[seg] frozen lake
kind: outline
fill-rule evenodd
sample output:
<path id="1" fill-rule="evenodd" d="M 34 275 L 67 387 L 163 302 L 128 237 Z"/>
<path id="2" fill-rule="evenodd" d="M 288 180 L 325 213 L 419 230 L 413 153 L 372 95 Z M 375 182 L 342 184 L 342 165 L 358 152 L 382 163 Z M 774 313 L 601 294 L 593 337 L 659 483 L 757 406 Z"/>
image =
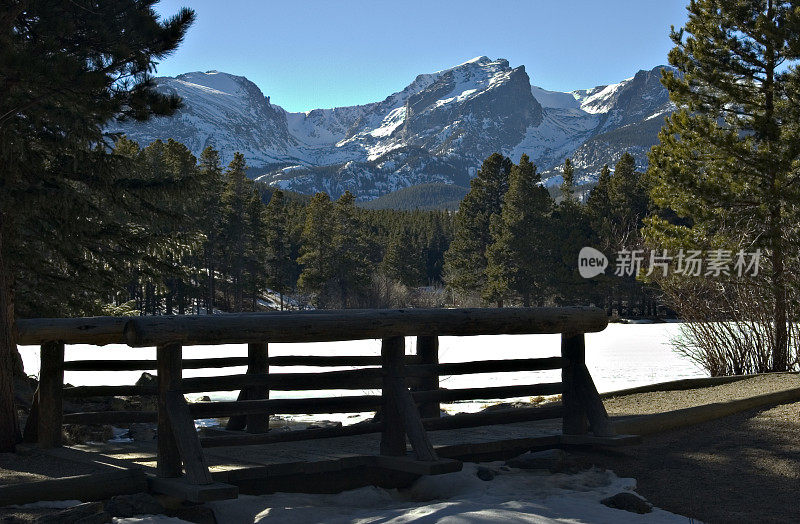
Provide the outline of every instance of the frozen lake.
<path id="1" fill-rule="evenodd" d="M 586 361 L 598 390 L 603 392 L 685 378 L 705 376 L 703 371 L 673 351 L 670 341 L 680 331 L 680 323 L 659 324 L 610 324 L 603 332 L 586 334 Z M 459 362 L 475 360 L 525 358 L 556 356 L 560 354 L 560 335 L 500 335 L 502 336 L 440 337 L 440 362 Z M 442 387 L 452 389 L 560 381 L 560 370 L 466 375 L 440 378 Z M 380 340 L 365 340 L 330 343 L 269 344 L 270 356 L 289 355 L 380 355 Z M 155 348 L 130 348 L 124 345 L 93 346 L 73 345 L 66 348 L 66 360 L 103 359 L 155 359 Z M 140 377 L 141 371 L 117 371 L 113 372 L 66 372 L 65 382 L 75 385 L 111 385 L 132 384 Z M 196 346 L 184 348 L 184 358 L 199 358 L 247 356 L 246 344 L 217 346 Z M 362 394 L 358 391 L 331 390 L 320 392 L 271 392 L 271 398 L 281 398 Z M 38 374 L 39 347 L 23 345 L 20 349 L 27 374 Z M 221 369 L 184 370 L 185 377 L 245 373 L 245 367 Z M 447 406 L 448 411 L 476 411 L 488 403 L 471 401 Z M 272 366 L 271 372 L 300 372 L 320 370 L 320 368 Z M 233 400 L 239 392 L 211 392 L 211 400 Z M 407 353 L 414 353 L 414 337 L 407 337 Z M 346 417 L 350 423 L 364 417 Z M 340 418 L 324 415 L 325 419 Z M 348 368 L 324 368 L 330 370 Z"/>

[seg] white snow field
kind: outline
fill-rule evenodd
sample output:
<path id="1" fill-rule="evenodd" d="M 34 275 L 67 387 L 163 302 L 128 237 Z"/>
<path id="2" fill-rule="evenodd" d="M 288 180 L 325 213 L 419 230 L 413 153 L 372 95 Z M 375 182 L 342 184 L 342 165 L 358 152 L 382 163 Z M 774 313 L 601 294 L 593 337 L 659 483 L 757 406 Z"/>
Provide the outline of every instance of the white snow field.
<path id="1" fill-rule="evenodd" d="M 586 334 L 586 361 L 598 390 L 604 392 L 684 378 L 704 376 L 704 371 L 673 351 L 669 341 L 680 331 L 680 323 L 659 324 L 610 324 L 603 332 Z M 557 356 L 560 351 L 560 335 L 500 335 L 467 337 L 440 337 L 440 362 L 458 362 L 476 360 L 526 358 Z M 560 370 L 533 372 L 519 372 L 465 375 L 441 378 L 441 386 L 450 389 L 560 381 Z M 269 355 L 379 355 L 380 340 L 362 340 L 330 343 L 270 344 Z M 155 359 L 155 348 L 130 348 L 124 345 L 93 346 L 85 345 L 71 345 L 66 348 L 66 360 L 99 359 Z M 142 372 L 76 372 L 65 372 L 65 382 L 74 385 L 118 385 L 135 383 Z M 194 346 L 184 348 L 184 358 L 206 358 L 228 356 L 247 356 L 246 344 L 215 346 Z M 313 396 L 336 396 L 362 394 L 362 391 L 329 390 L 325 391 L 270 392 L 271 398 L 299 398 Z M 27 374 L 39 374 L 39 347 L 23 345 L 20 349 Z M 474 412 L 498 401 L 489 399 L 444 405 L 447 412 Z M 366 413 L 358 415 L 323 415 L 290 417 L 299 420 L 338 420 L 344 423 L 355 423 L 372 415 Z M 245 373 L 245 367 L 218 369 L 184 370 L 184 377 Z M 237 391 L 209 392 L 211 400 L 233 400 L 238 395 Z M 321 368 L 296 367 L 286 368 L 272 366 L 270 372 L 310 372 Z M 406 337 L 407 353 L 413 353 L 415 338 Z M 208 425 L 207 421 L 198 421 L 198 425 Z M 507 399 L 507 401 L 524 400 L 529 398 Z M 324 368 L 330 370 L 348 368 Z"/>

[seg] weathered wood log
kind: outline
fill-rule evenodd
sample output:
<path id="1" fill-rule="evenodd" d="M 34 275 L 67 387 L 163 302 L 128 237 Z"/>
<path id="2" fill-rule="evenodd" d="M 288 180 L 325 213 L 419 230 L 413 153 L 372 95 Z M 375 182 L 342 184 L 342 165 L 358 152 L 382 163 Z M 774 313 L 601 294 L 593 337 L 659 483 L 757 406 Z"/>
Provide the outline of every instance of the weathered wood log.
<path id="1" fill-rule="evenodd" d="M 562 382 L 563 386 L 562 401 L 564 409 L 562 433 L 567 434 L 580 435 L 588 433 L 588 423 L 585 408 L 581 403 L 577 388 L 577 384 L 580 379 L 577 377 L 580 367 L 584 365 L 585 359 L 585 344 L 583 335 L 570 335 L 564 334 L 561 340 L 561 354 L 565 361 L 562 370 Z"/>
<path id="2" fill-rule="evenodd" d="M 41 345 L 40 359 L 41 363 L 40 370 L 38 420 L 37 439 L 39 446 L 43 448 L 57 447 L 61 445 L 62 437 L 63 397 L 64 375 L 63 365 L 64 359 L 64 343 L 58 342 L 47 342 Z"/>
<path id="3" fill-rule="evenodd" d="M 177 477 L 181 476 L 181 463 L 179 450 L 175 438 L 174 430 L 170 421 L 167 410 L 168 391 L 180 390 L 181 375 L 182 347 L 178 344 L 168 344 L 157 347 L 158 416 L 157 443 L 157 476 L 166 478 Z"/>
<path id="4" fill-rule="evenodd" d="M 63 424 L 106 424 L 129 423 L 154 423 L 158 421 L 158 416 L 156 411 L 101 411 L 97 412 L 84 412 L 63 414 Z"/>
<path id="5" fill-rule="evenodd" d="M 28 443 L 35 443 L 38 439 L 39 397 L 39 389 L 38 386 L 34 393 L 30 411 L 26 421 L 23 433 L 23 442 Z"/>
<path id="6" fill-rule="evenodd" d="M 266 343 L 248 344 L 248 366 L 246 378 L 257 377 L 265 381 L 257 384 L 238 384 L 242 387 L 237 400 L 257 400 L 269 398 L 269 374 L 268 347 Z M 269 426 L 269 414 L 247 416 L 237 415 L 229 418 L 226 428 L 230 430 L 241 430 L 247 428 L 248 432 L 255 433 L 262 433 L 267 431 Z M 183 388 L 188 387 L 184 381 Z M 200 391 L 213 390 L 211 389 L 202 389 Z"/>
<path id="7" fill-rule="evenodd" d="M 442 373 L 439 367 L 439 341 L 437 336 L 421 336 L 416 338 L 416 349 L 420 364 L 415 366 L 406 366 L 405 370 L 406 376 L 413 375 L 422 377 L 419 384 L 412 389 L 419 390 L 439 390 L 439 377 Z M 424 418 L 435 418 L 440 416 L 441 409 L 438 401 L 419 403 L 419 408 L 420 416 Z"/>
<path id="8" fill-rule="evenodd" d="M 383 369 L 385 373 L 383 394 L 384 398 L 384 404 L 382 413 L 384 420 L 384 426 L 381 444 L 381 455 L 398 455 L 401 441 L 403 454 L 405 454 L 405 437 L 406 435 L 418 460 L 427 461 L 435 461 L 437 457 L 425 431 L 416 405 L 405 383 L 405 370 L 404 359 L 405 343 L 402 337 L 383 340 L 382 353 L 384 360 Z M 400 426 L 394 431 L 390 431 L 390 424 L 396 424 Z M 392 439 L 398 439 L 396 445 Z"/>
<path id="9" fill-rule="evenodd" d="M 205 485 L 213 482 L 203 453 L 200 444 L 198 435 L 185 398 L 181 393 L 174 391 L 168 391 L 166 395 L 166 406 L 176 443 L 185 472 L 187 480 L 194 485 Z"/>
<path id="10" fill-rule="evenodd" d="M 147 484 L 144 472 L 139 469 L 117 469 L 112 471 L 45 480 L 19 483 L 0 486 L 0 506 L 31 503 L 46 500 L 75 500 L 92 501 L 103 500 L 119 494 L 128 494 L 147 491 Z"/>
<path id="11" fill-rule="evenodd" d="M 40 345 L 47 342 L 56 341 L 68 344 L 88 344 L 101 345 L 125 342 L 124 337 L 125 325 L 131 317 L 85 317 L 83 318 L 52 318 L 18 319 L 16 323 L 18 332 L 17 344 L 22 345 Z"/>
<path id="12" fill-rule="evenodd" d="M 422 309 L 390 310 L 357 310 L 255 314 L 237 314 L 206 316 L 181 316 L 135 317 L 126 324 L 125 337 L 128 344 L 135 347 L 152 346 L 173 342 L 185 345 L 237 343 L 248 342 L 311 342 L 387 338 L 399 336 L 454 336 L 506 334 L 555 333 L 567 332 L 576 333 L 601 331 L 608 324 L 604 310 L 590 307 L 570 308 Z"/>
<path id="13" fill-rule="evenodd" d="M 560 405 L 524 408 L 514 408 L 485 411 L 474 413 L 463 413 L 445 417 L 429 419 L 423 419 L 423 425 L 428 430 L 456 429 L 489 425 L 506 424 L 521 422 L 561 418 L 563 414 L 563 409 Z"/>
<path id="14" fill-rule="evenodd" d="M 400 411 L 398 405 L 398 400 L 391 387 L 391 378 L 388 374 L 383 379 L 382 398 L 380 416 L 383 424 L 380 445 L 380 455 L 403 456 L 406 452 L 406 436 Z M 382 365 L 383 369 L 391 369 L 395 362 L 402 362 L 405 351 L 405 342 L 402 336 L 383 339 L 381 349 Z"/>
<path id="15" fill-rule="evenodd" d="M 475 388 L 449 389 L 442 389 L 435 391 L 416 391 L 411 394 L 416 402 L 427 402 L 436 401 L 445 403 L 464 400 L 487 399 L 497 399 L 530 396 L 556 395 L 562 392 L 563 388 L 562 383 L 544 383 L 540 384 L 521 385 Z"/>
<path id="16" fill-rule="evenodd" d="M 268 362 L 270 366 L 286 367 L 297 366 L 318 367 L 381 366 L 380 356 L 339 355 L 333 356 L 301 355 L 292 356 L 270 356 Z M 121 360 L 107 359 L 105 360 L 82 360 L 66 361 L 64 367 L 65 371 L 155 371 L 157 367 L 157 360 Z M 244 367 L 248 365 L 248 357 L 219 357 L 215 358 L 195 359 L 183 359 L 182 369 L 197 369 L 235 367 Z M 420 362 L 416 355 L 406 355 L 406 363 L 413 364 Z"/>
<path id="17" fill-rule="evenodd" d="M 186 393 L 212 391 L 226 391 L 256 387 L 260 387 L 278 391 L 303 391 L 337 389 L 380 389 L 383 373 L 380 368 L 361 368 L 363 369 L 310 373 L 294 373 L 250 374 L 228 375 L 212 377 L 198 377 L 183 379 L 181 390 Z"/>
<path id="18" fill-rule="evenodd" d="M 487 373 L 552 370 L 561 368 L 565 361 L 560 357 L 515 359 L 501 360 L 492 360 L 436 364 L 422 364 L 406 366 L 406 373 L 408 377 L 423 376 L 440 376 Z"/>
<path id="19" fill-rule="evenodd" d="M 108 386 L 82 386 L 68 387 L 64 388 L 63 393 L 64 398 L 79 398 L 102 397 L 125 396 L 136 396 L 157 395 L 157 388 L 153 386 L 138 386 L 134 385 Z"/>
<path id="20" fill-rule="evenodd" d="M 585 411 L 589 424 L 589 428 L 594 435 L 600 437 L 610 437 L 616 434 L 613 428 L 607 412 L 599 395 L 589 372 L 585 364 L 580 364 L 575 371 L 574 379 L 576 380 L 575 386 L 575 390 L 579 400 Z"/>
<path id="21" fill-rule="evenodd" d="M 190 404 L 190 411 L 195 419 L 215 417 L 229 417 L 235 415 L 249 415 L 266 413 L 281 414 L 304 414 L 364 412 L 374 411 L 381 405 L 382 399 L 379 395 L 364 395 L 362 396 L 354 396 L 290 399 L 277 399 L 213 402 L 198 402 Z"/>
<path id="22" fill-rule="evenodd" d="M 203 437 L 200 439 L 202 447 L 213 447 L 251 445 L 316 439 L 377 433 L 382 431 L 383 424 L 379 422 L 366 422 L 347 426 L 291 431 L 271 431 L 267 433 L 254 435 L 239 433 Z M 534 408 L 524 408 L 508 409 L 459 414 L 445 417 L 426 418 L 422 419 L 423 427 L 427 430 L 453 429 L 539 420 L 556 419 L 563 415 L 563 408 L 559 405 Z"/>

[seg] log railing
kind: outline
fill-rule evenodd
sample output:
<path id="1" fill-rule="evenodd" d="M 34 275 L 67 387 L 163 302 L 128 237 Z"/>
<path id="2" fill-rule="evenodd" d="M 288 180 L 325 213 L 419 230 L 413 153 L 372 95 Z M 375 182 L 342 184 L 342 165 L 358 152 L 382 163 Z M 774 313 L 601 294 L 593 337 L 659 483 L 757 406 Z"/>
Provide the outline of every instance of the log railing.
<path id="1" fill-rule="evenodd" d="M 563 417 L 564 435 L 613 436 L 610 422 L 584 362 L 584 333 L 602 331 L 608 323 L 604 312 L 596 308 L 508 308 L 482 309 L 351 310 L 199 316 L 57 319 L 28 319 L 18 321 L 18 342 L 22 345 L 41 344 L 40 384 L 26 430 L 26 439 L 45 447 L 60 446 L 63 423 L 89 424 L 135 422 L 158 422 L 158 476 L 177 477 L 183 472 L 194 485 L 212 482 L 203 456 L 202 447 L 254 444 L 380 432 L 380 455 L 405 456 L 407 438 L 417 461 L 435 462 L 437 458 L 425 431 Z M 507 334 L 535 334 L 559 332 L 562 336 L 561 356 L 449 363 L 438 362 L 438 337 Z M 324 342 L 360 339 L 382 339 L 380 356 L 269 356 L 269 342 Z M 295 414 L 365 412 L 378 411 L 378 421 L 342 427 L 285 432 L 268 432 L 268 414 Z M 561 369 L 562 382 L 537 384 L 454 389 L 440 388 L 439 377 L 466 374 L 550 370 Z M 475 399 L 491 399 L 562 394 L 563 403 L 552 406 L 439 417 L 441 403 Z M 63 414 L 62 399 L 120 395 L 157 395 L 157 412 L 110 411 Z M 157 370 L 156 386 L 83 386 L 64 388 L 64 371 Z M 132 347 L 156 347 L 156 360 L 102 360 L 64 361 L 65 344 L 101 344 L 124 343 Z M 184 346 L 247 343 L 248 356 L 183 359 Z M 227 429 L 238 431 L 199 439 L 193 420 L 214 417 L 229 417 Z M 359 395 L 289 399 L 270 398 L 270 392 L 330 390 L 361 390 Z M 184 393 L 240 390 L 237 401 L 186 403 Z M 217 368 L 247 365 L 246 374 L 182 378 L 183 369 Z M 357 366 L 357 369 L 301 373 L 272 373 L 270 366 Z M 405 355 L 405 336 L 417 336 L 417 355 Z M 380 390 L 380 394 L 362 394 L 369 389 Z"/>

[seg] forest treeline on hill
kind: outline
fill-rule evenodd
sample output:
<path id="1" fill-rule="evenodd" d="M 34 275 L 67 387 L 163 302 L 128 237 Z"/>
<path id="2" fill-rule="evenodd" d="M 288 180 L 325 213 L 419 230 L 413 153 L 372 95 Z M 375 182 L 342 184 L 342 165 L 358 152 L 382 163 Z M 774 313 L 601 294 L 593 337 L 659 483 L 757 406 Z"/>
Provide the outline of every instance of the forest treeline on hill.
<path id="1" fill-rule="evenodd" d="M 66 244 L 56 258 L 51 248 L 37 256 L 36 242 L 26 242 L 28 250 L 18 253 L 19 283 L 18 314 L 25 317 L 113 314 L 194 314 L 218 311 L 236 312 L 283 308 L 427 307 L 442 306 L 593 304 L 626 315 L 654 314 L 654 289 L 631 278 L 603 276 L 588 282 L 577 274 L 577 252 L 587 244 L 610 252 L 639 242 L 638 232 L 649 205 L 647 190 L 630 154 L 624 156 L 612 171 L 606 167 L 586 203 L 576 198 L 569 161 L 565 167 L 561 201 L 557 204 L 543 186 L 527 155 L 517 164 L 496 153 L 487 158 L 457 210 L 369 210 L 356 205 L 356 196 L 347 192 L 334 201 L 324 192 L 310 197 L 276 189 L 249 179 L 243 155 L 237 154 L 227 166 L 222 166 L 218 152 L 209 147 L 197 159 L 184 145 L 173 140 L 156 141 L 143 148 L 123 136 L 113 146 L 115 176 L 125 181 L 126 193 L 103 201 L 103 214 L 95 217 L 96 227 L 106 229 L 106 248 L 88 255 L 79 246 Z M 126 228 L 125 213 L 137 213 L 136 225 Z M 69 280 L 77 286 L 54 284 Z"/>

